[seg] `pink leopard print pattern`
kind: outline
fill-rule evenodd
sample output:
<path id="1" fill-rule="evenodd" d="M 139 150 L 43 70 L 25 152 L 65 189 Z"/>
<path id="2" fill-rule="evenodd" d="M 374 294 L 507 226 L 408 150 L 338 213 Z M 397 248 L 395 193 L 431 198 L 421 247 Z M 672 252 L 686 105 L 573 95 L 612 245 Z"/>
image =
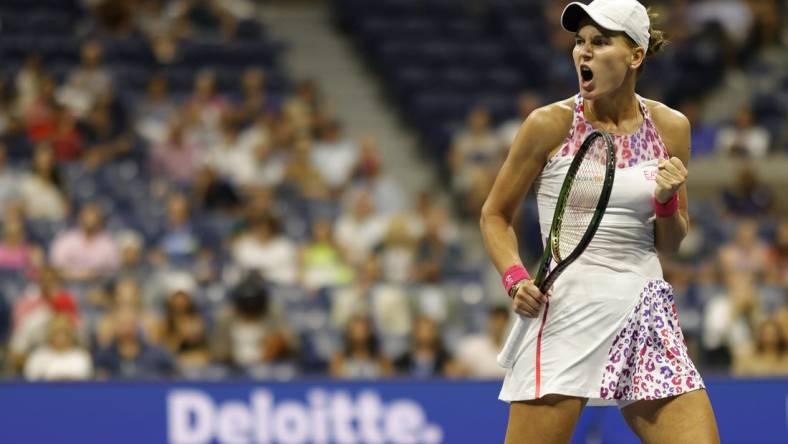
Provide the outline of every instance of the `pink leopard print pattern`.
<path id="1" fill-rule="evenodd" d="M 652 400 L 676 395 L 704 387 L 702 379 L 688 356 L 682 332 L 679 323 L 671 286 L 663 280 L 651 280 L 642 292 L 639 301 L 625 326 L 614 340 L 609 352 L 600 390 L 600 398 L 611 400 Z"/>
<path id="2" fill-rule="evenodd" d="M 656 159 L 669 158 L 666 148 L 651 118 L 648 108 L 642 99 L 637 97 L 644 117 L 644 122 L 638 130 L 631 134 L 626 135 L 612 134 L 616 151 L 617 168 L 623 168 L 632 167 L 642 162 Z M 586 121 L 584 114 L 584 105 L 582 99 L 579 95 L 575 98 L 573 127 L 562 147 L 550 161 L 554 160 L 560 157 L 573 156 L 579 149 L 587 135 L 596 130 Z"/>

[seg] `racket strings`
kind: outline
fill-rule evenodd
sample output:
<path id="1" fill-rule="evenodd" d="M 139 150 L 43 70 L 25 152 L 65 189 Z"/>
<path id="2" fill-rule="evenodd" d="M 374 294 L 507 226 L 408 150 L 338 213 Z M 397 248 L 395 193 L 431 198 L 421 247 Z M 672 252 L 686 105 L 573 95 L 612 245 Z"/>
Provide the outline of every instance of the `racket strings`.
<path id="1" fill-rule="evenodd" d="M 603 138 L 598 138 L 589 148 L 580 164 L 567 197 L 566 208 L 561 222 L 560 233 L 556 238 L 558 243 L 554 247 L 554 253 L 558 256 L 557 260 L 562 260 L 571 254 L 584 237 L 593 218 L 602 193 L 605 178 L 607 158 L 608 153 L 606 144 Z"/>

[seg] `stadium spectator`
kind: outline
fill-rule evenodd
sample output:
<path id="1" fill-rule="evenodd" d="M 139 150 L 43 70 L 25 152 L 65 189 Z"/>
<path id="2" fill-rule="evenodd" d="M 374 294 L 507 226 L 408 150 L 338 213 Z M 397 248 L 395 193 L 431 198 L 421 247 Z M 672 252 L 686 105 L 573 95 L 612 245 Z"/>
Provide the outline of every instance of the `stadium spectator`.
<path id="1" fill-rule="evenodd" d="M 193 92 L 184 105 L 183 112 L 186 119 L 186 128 L 187 140 L 203 148 L 207 148 L 220 141 L 220 125 L 222 117 L 227 112 L 229 104 L 223 95 L 218 92 L 216 74 L 213 70 L 203 69 L 196 74 L 194 82 Z"/>
<path id="2" fill-rule="evenodd" d="M 332 226 L 330 221 L 325 219 L 318 219 L 312 225 L 312 233 L 311 240 L 302 249 L 300 253 L 301 277 L 300 281 L 305 288 L 311 290 L 316 290 L 322 287 L 333 287 L 350 284 L 354 276 L 351 268 L 346 264 L 341 251 L 332 238 Z"/>
<path id="3" fill-rule="evenodd" d="M 215 170 L 206 166 L 202 166 L 198 171 L 194 185 L 194 199 L 197 203 L 200 209 L 206 211 L 231 212 L 235 211 L 241 203 L 241 197 L 238 191 L 234 185 L 218 176 Z"/>
<path id="4" fill-rule="evenodd" d="M 112 87 L 112 77 L 109 71 L 104 65 L 102 59 L 103 49 L 100 43 L 94 40 L 88 40 L 81 47 L 81 64 L 70 72 L 66 82 L 57 93 L 58 101 L 62 103 L 78 117 L 85 116 L 97 101 L 100 96 L 108 94 Z"/>
<path id="5" fill-rule="evenodd" d="M 61 107 L 57 112 L 56 124 L 50 139 L 50 143 L 53 148 L 56 159 L 59 163 L 63 163 L 76 160 L 81 157 L 84 147 L 84 138 L 77 126 L 77 119 L 70 110 Z"/>
<path id="6" fill-rule="evenodd" d="M 769 132 L 764 128 L 757 124 L 752 111 L 750 107 L 746 106 L 738 110 L 733 125 L 722 127 L 718 133 L 716 149 L 719 153 L 734 156 L 739 156 L 756 158 L 765 157 L 769 152 L 771 140 Z"/>
<path id="7" fill-rule="evenodd" d="M 124 230 L 117 235 L 116 238 L 120 254 L 120 265 L 116 275 L 118 279 L 128 278 L 143 282 L 150 271 L 147 266 L 144 259 L 144 245 L 142 237 L 136 231 L 130 230 Z"/>
<path id="8" fill-rule="evenodd" d="M 59 221 L 66 217 L 68 210 L 67 204 L 62 191 L 62 181 L 59 169 L 56 165 L 51 147 L 47 145 L 38 145 L 34 151 L 32 171 L 23 177 L 20 184 L 20 196 L 23 204 L 26 217 L 33 219 L 41 219 Z"/>
<path id="9" fill-rule="evenodd" d="M 540 96 L 532 92 L 524 92 L 518 97 L 517 104 L 518 116 L 503 123 L 499 126 L 497 130 L 502 145 L 507 151 L 514 141 L 516 135 L 525 120 L 531 113 L 542 105 L 542 100 Z"/>
<path id="10" fill-rule="evenodd" d="M 279 185 L 284 181 L 286 171 L 288 164 L 288 158 L 286 154 L 274 149 L 270 141 L 265 139 L 250 147 L 250 155 L 247 164 L 236 173 L 237 180 L 242 187 L 253 187 L 257 186 L 268 187 L 275 187 Z"/>
<path id="11" fill-rule="evenodd" d="M 377 211 L 371 192 L 367 189 L 360 189 L 349 196 L 350 208 L 339 217 L 335 225 L 334 238 L 338 245 L 345 253 L 349 261 L 353 264 L 359 264 L 365 261 L 373 251 L 376 246 L 383 240 L 389 225 L 389 218 Z"/>
<path id="12" fill-rule="evenodd" d="M 760 305 L 752 275 L 745 272 L 735 272 L 726 276 L 726 286 L 725 290 L 708 301 L 704 307 L 702 340 L 705 356 L 704 360 L 708 366 L 719 368 L 726 368 L 737 359 L 751 351 L 750 346 L 753 336 L 753 327 L 761 315 Z"/>
<path id="13" fill-rule="evenodd" d="M 244 70 L 241 76 L 241 101 L 237 105 L 233 113 L 234 120 L 237 125 L 244 126 L 250 125 L 262 115 L 266 113 L 271 105 L 266 94 L 266 74 L 262 67 L 252 67 Z"/>
<path id="14" fill-rule="evenodd" d="M 722 272 L 726 275 L 742 272 L 750 273 L 760 280 L 766 275 L 770 264 L 770 250 L 766 243 L 758 238 L 758 222 L 751 219 L 744 219 L 738 225 L 734 239 L 730 242 L 721 246 L 719 250 L 719 256 Z"/>
<path id="15" fill-rule="evenodd" d="M 6 146 L 0 141 L 0 214 L 5 214 L 5 210 L 8 205 L 19 198 L 19 184 L 20 178 L 16 170 L 9 167 L 7 163 L 8 159 Z"/>
<path id="16" fill-rule="evenodd" d="M 53 241 L 50 252 L 51 263 L 59 269 L 65 280 L 79 282 L 88 282 L 107 277 L 118 270 L 120 263 L 120 254 L 116 241 L 104 227 L 102 210 L 96 203 L 88 203 L 80 210 L 78 226 L 72 229 L 59 233 Z"/>
<path id="17" fill-rule="evenodd" d="M 135 379 L 133 380 L 168 378 L 177 376 L 177 368 L 172 356 L 165 350 L 148 342 L 141 333 L 140 319 L 136 311 L 130 308 L 121 310 L 116 314 L 112 338 L 110 345 L 97 351 L 94 360 L 97 379 Z"/>
<path id="18" fill-rule="evenodd" d="M 486 331 L 466 336 L 460 340 L 455 351 L 455 355 L 461 372 L 465 376 L 471 378 L 492 378 L 501 379 L 507 371 L 496 364 L 497 355 L 505 340 L 509 323 L 510 311 L 508 307 L 502 306 L 497 306 L 490 309 Z"/>
<path id="19" fill-rule="evenodd" d="M 194 182 L 199 168 L 201 164 L 200 159 L 201 155 L 198 147 L 184 138 L 183 125 L 178 119 L 172 119 L 167 129 L 168 134 L 165 140 L 153 146 L 151 155 L 152 165 L 152 170 L 155 174 L 173 181 L 177 185 L 188 185 Z"/>
<path id="20" fill-rule="evenodd" d="M 470 215 L 477 214 L 492 185 L 493 173 L 502 161 L 502 155 L 503 151 L 500 139 L 496 136 L 491 127 L 491 118 L 487 109 L 478 106 L 469 113 L 467 120 L 467 128 L 455 135 L 449 154 L 449 165 L 452 176 L 452 188 L 463 211 Z"/>
<path id="21" fill-rule="evenodd" d="M 679 111 L 683 113 L 688 120 L 691 126 L 691 154 L 693 158 L 699 158 L 706 157 L 713 154 L 716 148 L 717 138 L 717 128 L 703 120 L 699 101 L 692 99 L 686 99 L 679 107 Z"/>
<path id="22" fill-rule="evenodd" d="M 738 171 L 735 181 L 732 186 L 723 190 L 722 197 L 725 208 L 728 213 L 737 216 L 747 216 L 751 217 L 763 215 L 768 213 L 772 210 L 774 202 L 774 198 L 772 190 L 766 185 L 761 182 L 753 166 L 748 163 L 742 163 Z"/>
<path id="23" fill-rule="evenodd" d="M 230 291 L 230 300 L 231 306 L 224 309 L 218 314 L 212 346 L 213 353 L 218 362 L 226 364 L 237 369 L 250 369 L 257 366 L 291 362 L 297 346 L 296 342 L 283 320 L 271 308 L 269 290 L 260 276 L 253 273 L 248 275 Z"/>
<path id="24" fill-rule="evenodd" d="M 94 330 L 94 345 L 100 349 L 110 346 L 113 342 L 117 333 L 116 328 L 117 323 L 122 321 L 125 312 L 133 312 L 139 321 L 140 331 L 144 338 L 153 343 L 161 343 L 161 333 L 158 327 L 158 322 L 154 313 L 146 308 L 142 295 L 140 283 L 132 278 L 123 278 L 116 281 L 112 287 L 104 315 L 97 319 Z"/>
<path id="25" fill-rule="evenodd" d="M 14 105 L 16 114 L 23 116 L 27 116 L 31 106 L 37 101 L 40 96 L 40 91 L 45 74 L 42 64 L 41 55 L 33 53 L 28 55 L 25 59 L 23 64 L 17 72 L 15 78 L 15 86 L 16 100 Z"/>
<path id="26" fill-rule="evenodd" d="M 417 239 L 412 236 L 408 226 L 407 219 L 401 216 L 396 216 L 391 220 L 386 233 L 380 245 L 376 248 L 377 254 L 380 257 L 383 279 L 388 282 L 395 284 L 406 284 L 412 282 L 416 260 L 417 248 L 416 250 Z"/>
<path id="27" fill-rule="evenodd" d="M 232 255 L 235 263 L 245 270 L 259 272 L 267 280 L 274 283 L 284 285 L 291 285 L 296 283 L 298 278 L 298 252 L 296 244 L 281 232 L 279 220 L 270 214 L 263 214 L 252 220 L 250 226 L 233 242 Z"/>
<path id="28" fill-rule="evenodd" d="M 54 131 L 57 117 L 57 112 L 60 106 L 56 102 L 55 97 L 56 81 L 48 74 L 42 74 L 38 82 L 37 95 L 26 108 L 25 113 L 23 114 L 27 135 L 30 141 L 34 143 L 44 141 L 49 139 Z"/>
<path id="29" fill-rule="evenodd" d="M 305 136 L 302 136 L 293 142 L 292 158 L 289 163 L 285 171 L 285 176 L 284 180 L 285 184 L 294 189 L 300 195 L 306 198 L 319 199 L 328 197 L 329 190 L 326 182 L 322 176 L 321 172 L 315 167 L 311 160 L 312 146 L 312 140 Z"/>
<path id="30" fill-rule="evenodd" d="M 436 209 L 430 213 L 426 221 L 425 233 L 418 243 L 415 270 L 415 278 L 417 282 L 436 282 L 459 270 L 463 259 L 460 247 L 451 236 L 451 232 L 443 229 L 448 224 L 448 216 L 444 210 Z"/>
<path id="31" fill-rule="evenodd" d="M 405 211 L 409 204 L 408 197 L 398 182 L 385 172 L 385 168 L 376 139 L 370 135 L 360 139 L 359 144 L 360 150 L 358 163 L 356 167 L 356 175 L 355 186 L 367 187 L 372 193 L 376 208 L 383 214 L 392 215 Z"/>
<path id="32" fill-rule="evenodd" d="M 160 233 L 157 237 L 157 248 L 164 256 L 168 264 L 175 267 L 186 267 L 192 264 L 196 258 L 200 247 L 200 240 L 195 231 L 189 201 L 183 194 L 176 193 L 169 196 L 166 201 L 166 220 Z"/>
<path id="33" fill-rule="evenodd" d="M 420 317 L 415 322 L 411 338 L 411 342 L 409 351 L 397 359 L 394 364 L 398 372 L 402 375 L 419 379 L 449 376 L 458 376 L 459 370 L 456 364 L 446 348 L 440 335 L 440 326 L 432 319 L 425 317 Z"/>
<path id="34" fill-rule="evenodd" d="M 172 143 L 172 129 L 175 123 L 178 111 L 173 99 L 170 97 L 168 80 L 163 74 L 154 74 L 148 81 L 145 95 L 137 101 L 134 111 L 135 130 L 144 140 L 153 145 L 168 143 Z"/>
<path id="35" fill-rule="evenodd" d="M 24 221 L 17 215 L 9 211 L 3 219 L 2 231 L 3 235 L 0 241 L 0 270 L 5 270 L 21 272 L 31 271 L 37 264 L 40 265 L 43 261 L 43 253 L 37 245 L 29 243 L 26 238 L 25 232 Z"/>
<path id="36" fill-rule="evenodd" d="M 740 376 L 788 376 L 788 343 L 778 322 L 772 319 L 767 319 L 759 324 L 757 328 L 754 349 L 751 353 L 737 357 L 734 363 L 733 373 Z"/>
<path id="37" fill-rule="evenodd" d="M 770 259 L 770 269 L 767 281 L 779 287 L 788 288 L 788 219 L 783 218 L 780 222 L 777 228 L 773 245 L 772 256 Z"/>
<path id="38" fill-rule="evenodd" d="M 343 136 L 341 123 L 331 120 L 321 131 L 320 138 L 313 146 L 311 154 L 311 159 L 314 166 L 320 173 L 328 185 L 334 189 L 341 189 L 347 184 L 358 161 L 358 146 L 353 142 Z"/>
<path id="39" fill-rule="evenodd" d="M 393 367 L 391 363 L 382 353 L 378 338 L 374 333 L 369 318 L 357 314 L 350 319 L 344 332 L 342 349 L 332 357 L 330 365 L 330 375 L 336 378 L 349 379 L 374 379 L 386 377 L 393 374 Z"/>
<path id="40" fill-rule="evenodd" d="M 133 150 L 133 138 L 130 130 L 126 108 L 112 89 L 98 96 L 88 114 L 82 121 L 86 147 L 84 158 L 85 165 L 91 170 L 95 170 L 104 164 L 128 155 Z"/>
<path id="41" fill-rule="evenodd" d="M 221 131 L 221 135 L 218 143 L 211 145 L 205 153 L 203 160 L 205 164 L 209 166 L 214 170 L 223 178 L 228 180 L 237 185 L 241 183 L 253 174 L 248 171 L 253 164 L 253 155 L 252 151 L 242 146 L 239 136 L 239 129 L 230 114 L 224 114 L 221 118 L 220 127 Z"/>
<path id="42" fill-rule="evenodd" d="M 56 315 L 61 314 L 76 322 L 79 318 L 79 309 L 75 298 L 66 290 L 62 286 L 60 276 L 54 268 L 44 266 L 39 272 L 37 279 L 37 285 L 33 285 L 27 288 L 22 296 L 17 299 L 13 308 L 13 326 L 9 346 L 10 357 L 9 364 L 14 372 L 22 369 L 26 356 L 36 347 L 46 340 L 48 323 Z"/>
<path id="43" fill-rule="evenodd" d="M 186 335 L 187 331 L 194 328 L 193 322 L 203 322 L 199 309 L 192 295 L 196 288 L 192 281 L 183 280 L 177 285 L 171 285 L 164 303 L 163 316 L 157 326 L 156 337 L 159 343 L 174 355 L 178 354 L 187 340 Z M 204 325 L 198 329 L 205 331 Z"/>
<path id="44" fill-rule="evenodd" d="M 47 343 L 39 346 L 31 353 L 25 364 L 24 371 L 24 378 L 31 381 L 78 380 L 86 380 L 92 378 L 93 368 L 92 359 L 89 353 L 80 345 L 76 328 L 73 320 L 66 316 L 58 315 L 49 322 Z"/>

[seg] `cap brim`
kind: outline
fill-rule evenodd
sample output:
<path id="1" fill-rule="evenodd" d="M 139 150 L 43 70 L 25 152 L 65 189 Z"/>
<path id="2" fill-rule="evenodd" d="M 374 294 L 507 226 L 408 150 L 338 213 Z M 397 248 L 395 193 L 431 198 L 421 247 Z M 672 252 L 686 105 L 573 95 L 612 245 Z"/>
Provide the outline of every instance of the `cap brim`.
<path id="1" fill-rule="evenodd" d="M 561 18 L 561 24 L 564 29 L 571 32 L 577 32 L 582 19 L 587 17 L 603 28 L 612 31 L 623 31 L 624 29 L 618 24 L 601 14 L 593 12 L 588 5 L 577 2 L 572 2 L 564 8 Z"/>

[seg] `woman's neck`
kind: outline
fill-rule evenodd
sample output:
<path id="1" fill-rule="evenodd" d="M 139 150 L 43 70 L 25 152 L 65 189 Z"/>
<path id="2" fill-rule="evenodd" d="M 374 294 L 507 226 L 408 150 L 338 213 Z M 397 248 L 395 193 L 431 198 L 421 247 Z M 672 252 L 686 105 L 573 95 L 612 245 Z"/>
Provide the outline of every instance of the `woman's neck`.
<path id="1" fill-rule="evenodd" d="M 614 132 L 619 132 L 623 131 L 628 132 L 634 129 L 629 127 L 634 122 L 638 122 L 637 127 L 641 119 L 641 115 L 639 103 L 634 92 L 634 86 L 631 88 L 624 86 L 611 95 L 597 99 L 584 101 L 584 113 L 587 119 L 601 125 L 603 130 Z"/>

